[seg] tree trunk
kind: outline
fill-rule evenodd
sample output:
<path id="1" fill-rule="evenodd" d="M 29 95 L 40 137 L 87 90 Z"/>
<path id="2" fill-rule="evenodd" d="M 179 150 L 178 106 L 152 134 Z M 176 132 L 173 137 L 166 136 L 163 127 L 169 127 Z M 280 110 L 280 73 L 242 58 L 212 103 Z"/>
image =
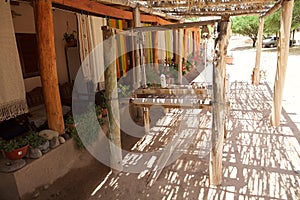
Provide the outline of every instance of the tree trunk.
<path id="1" fill-rule="evenodd" d="M 252 46 L 253 47 L 257 46 L 256 45 L 257 38 L 252 38 L 253 43 Z"/>

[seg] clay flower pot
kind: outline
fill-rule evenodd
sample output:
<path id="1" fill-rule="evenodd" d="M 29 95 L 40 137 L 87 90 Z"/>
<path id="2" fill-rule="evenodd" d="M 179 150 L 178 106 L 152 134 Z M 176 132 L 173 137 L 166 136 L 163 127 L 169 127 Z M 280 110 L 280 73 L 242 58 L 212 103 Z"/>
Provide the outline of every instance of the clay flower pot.
<path id="1" fill-rule="evenodd" d="M 233 57 L 231 56 L 227 56 L 226 59 L 226 64 L 232 65 L 233 63 Z"/>
<path id="2" fill-rule="evenodd" d="M 8 152 L 4 152 L 4 153 L 6 157 L 7 158 L 11 160 L 15 160 L 23 158 L 26 155 L 28 148 L 29 145 L 26 145 L 26 146 L 16 149 L 12 150 L 14 151 Z"/>

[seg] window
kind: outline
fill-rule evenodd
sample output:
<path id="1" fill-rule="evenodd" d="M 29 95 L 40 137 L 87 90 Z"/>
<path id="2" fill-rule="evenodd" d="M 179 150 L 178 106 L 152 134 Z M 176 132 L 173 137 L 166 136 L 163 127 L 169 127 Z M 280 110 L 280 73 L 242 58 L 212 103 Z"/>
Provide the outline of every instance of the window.
<path id="1" fill-rule="evenodd" d="M 39 61 L 36 34 L 26 33 L 16 33 L 16 38 L 19 55 L 23 74 L 23 78 L 27 78 L 35 76 L 39 76 Z"/>

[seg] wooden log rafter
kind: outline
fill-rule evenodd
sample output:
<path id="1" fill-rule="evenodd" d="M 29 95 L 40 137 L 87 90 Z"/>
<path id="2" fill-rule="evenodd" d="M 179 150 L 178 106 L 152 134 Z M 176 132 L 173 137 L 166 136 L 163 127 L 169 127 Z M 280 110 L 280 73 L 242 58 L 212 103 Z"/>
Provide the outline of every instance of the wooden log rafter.
<path id="1" fill-rule="evenodd" d="M 70 8 L 88 12 L 91 14 L 102 15 L 115 18 L 129 20 L 133 20 L 133 15 L 131 11 L 129 11 L 102 4 L 98 2 L 87 0 L 52 0 L 52 3 L 59 5 L 68 7 Z M 165 24 L 172 24 L 172 22 L 166 20 L 160 17 L 151 15 L 143 14 L 141 14 L 141 21 L 144 22 L 154 23 Z"/>

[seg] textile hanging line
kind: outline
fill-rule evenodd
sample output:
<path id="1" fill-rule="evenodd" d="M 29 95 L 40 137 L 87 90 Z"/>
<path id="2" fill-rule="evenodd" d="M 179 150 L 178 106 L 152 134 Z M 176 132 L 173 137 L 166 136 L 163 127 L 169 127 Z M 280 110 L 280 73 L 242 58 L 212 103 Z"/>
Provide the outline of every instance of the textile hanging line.
<path id="1" fill-rule="evenodd" d="M 0 72 L 1 76 L 0 83 L 0 121 L 8 120 L 9 119 L 28 112 L 28 109 L 26 101 L 26 96 L 24 83 L 22 73 L 16 42 L 11 12 L 10 5 L 10 1 L 0 1 L 0 22 L 2 26 L 0 30 L 0 45 L 1 43 L 0 56 L 1 61 L 0 64 Z"/>

